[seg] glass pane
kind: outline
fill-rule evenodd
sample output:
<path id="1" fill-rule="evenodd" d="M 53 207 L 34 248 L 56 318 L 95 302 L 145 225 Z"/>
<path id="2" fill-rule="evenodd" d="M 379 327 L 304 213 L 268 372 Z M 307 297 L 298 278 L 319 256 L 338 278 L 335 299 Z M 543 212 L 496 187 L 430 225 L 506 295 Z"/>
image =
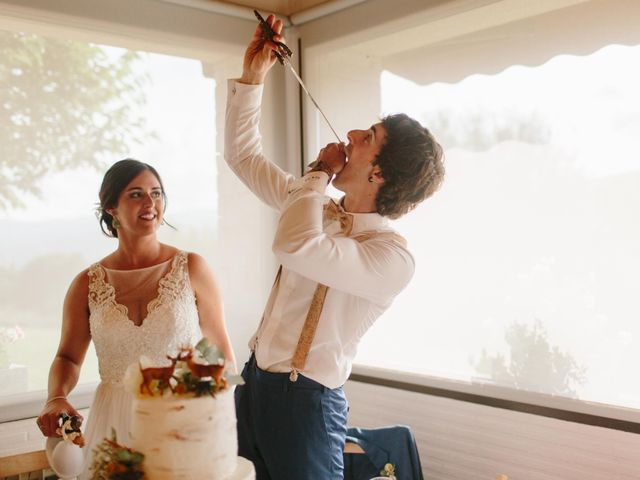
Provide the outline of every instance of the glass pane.
<path id="1" fill-rule="evenodd" d="M 395 224 L 407 236 L 418 266 L 412 283 L 363 341 L 358 358 L 361 363 L 459 379 L 487 381 L 509 387 L 637 408 L 640 389 L 633 370 L 640 360 L 640 304 L 636 301 L 640 280 L 640 92 L 639 47 L 609 46 L 586 57 L 560 56 L 538 67 L 513 66 L 494 76 L 474 75 L 456 84 L 417 85 L 386 70 L 380 75 L 381 108 L 384 113 L 404 111 L 428 126 L 445 147 L 447 175 L 443 189 L 421 207 Z"/>
<path id="2" fill-rule="evenodd" d="M 218 248 L 222 241 L 229 245 L 238 235 L 247 236 L 242 245 L 247 255 L 254 255 L 255 245 L 262 240 L 256 226 L 247 221 L 220 232 L 218 150 L 216 142 L 216 80 L 204 76 L 200 60 L 127 50 L 110 46 L 58 40 L 30 34 L 0 31 L 0 229 L 3 247 L 0 253 L 0 395 L 45 389 L 50 364 L 57 348 L 65 293 L 75 275 L 117 247 L 117 241 L 103 235 L 94 214 L 101 179 L 107 167 L 120 158 L 131 157 L 153 164 L 162 176 L 168 196 L 167 220 L 178 229 L 161 228 L 160 240 L 186 250 L 198 252 L 223 273 L 231 268 Z M 82 368 L 81 382 L 98 380 L 97 361 L 92 347 Z M 230 216 L 236 207 L 246 215 L 259 217 L 258 205 L 240 199 L 229 206 Z M 255 299 L 242 298 L 243 308 L 260 309 L 264 299 L 257 295 Z M 262 275 L 252 274 L 251 288 L 263 290 Z M 230 297 L 228 315 L 240 301 Z"/>

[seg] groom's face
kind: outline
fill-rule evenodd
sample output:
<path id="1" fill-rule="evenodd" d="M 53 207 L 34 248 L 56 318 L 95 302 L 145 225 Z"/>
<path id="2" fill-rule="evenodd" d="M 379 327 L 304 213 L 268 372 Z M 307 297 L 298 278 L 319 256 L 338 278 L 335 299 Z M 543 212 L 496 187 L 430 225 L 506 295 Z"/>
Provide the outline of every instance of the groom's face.
<path id="1" fill-rule="evenodd" d="M 336 176 L 333 181 L 333 185 L 337 188 L 346 192 L 350 187 L 364 184 L 369 182 L 368 178 L 379 171 L 379 167 L 372 164 L 386 141 L 387 135 L 386 131 L 382 123 L 376 123 L 366 130 L 351 130 L 347 135 L 349 142 L 345 148 L 347 155 L 347 161 L 345 167 Z"/>

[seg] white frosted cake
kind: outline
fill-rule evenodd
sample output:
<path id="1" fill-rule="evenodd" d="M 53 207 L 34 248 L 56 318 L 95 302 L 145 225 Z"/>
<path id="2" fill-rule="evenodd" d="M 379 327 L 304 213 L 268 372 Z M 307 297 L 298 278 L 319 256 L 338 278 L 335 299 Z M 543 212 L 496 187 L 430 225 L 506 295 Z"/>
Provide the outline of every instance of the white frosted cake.
<path id="1" fill-rule="evenodd" d="M 228 384 L 240 381 L 239 377 L 230 380 L 223 377 L 224 360 L 216 356 L 216 351 L 202 340 L 195 349 L 184 349 L 175 357 L 167 357 L 172 361 L 170 366 L 142 368 L 142 364 L 130 366 L 125 377 L 125 381 L 134 395 L 131 427 L 132 451 L 140 453 L 144 456 L 140 464 L 146 480 L 254 480 L 255 476 L 253 465 L 247 460 L 237 456 L 237 439 L 235 405 L 233 391 Z"/>
<path id="2" fill-rule="evenodd" d="M 225 480 L 251 478 L 254 476 L 236 476 L 242 473 L 242 467 L 238 469 L 236 422 L 234 399 L 232 390 L 228 389 L 212 397 L 208 395 L 194 398 L 175 396 L 156 398 L 137 398 L 134 402 L 133 418 L 131 428 L 132 448 L 144 454 L 144 471 L 149 480 L 214 479 Z"/>

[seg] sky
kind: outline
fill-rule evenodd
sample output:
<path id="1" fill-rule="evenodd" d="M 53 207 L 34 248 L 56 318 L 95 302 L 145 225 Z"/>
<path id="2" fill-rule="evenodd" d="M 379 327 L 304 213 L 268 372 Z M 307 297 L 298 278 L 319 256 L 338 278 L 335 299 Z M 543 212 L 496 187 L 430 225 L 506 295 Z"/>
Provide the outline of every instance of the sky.
<path id="1" fill-rule="evenodd" d="M 172 211 L 176 213 L 187 210 L 200 211 L 204 210 L 215 211 L 217 203 L 215 191 L 216 167 L 215 106 L 215 80 L 203 77 L 201 64 L 198 60 L 142 52 L 142 68 L 150 74 L 151 81 L 146 91 L 147 103 L 141 114 L 147 121 L 149 127 L 157 133 L 157 140 L 150 140 L 143 145 L 134 145 L 127 156 L 149 163 L 156 167 L 161 175 L 170 199 Z M 90 214 L 98 199 L 98 192 L 103 173 L 86 168 L 48 175 L 39 185 L 42 192 L 41 198 L 29 196 L 23 198 L 27 208 L 0 212 L 0 219 L 34 222 L 46 220 L 81 218 Z M 123 51 L 119 48 L 103 46 L 110 56 L 115 57 Z"/>
<path id="2" fill-rule="evenodd" d="M 402 110 L 419 118 L 425 116 L 425 111 L 442 111 L 454 119 L 467 116 L 472 112 L 483 111 L 488 117 L 495 113 L 519 113 L 523 115 L 534 113 L 540 116 L 551 131 L 553 144 L 572 152 L 581 171 L 590 176 L 606 176 L 640 169 L 640 46 L 628 46 L 610 45 L 588 56 L 560 55 L 538 67 L 512 66 L 497 75 L 472 75 L 455 84 L 437 83 L 423 87 L 385 71 L 382 77 L 382 113 Z"/>
<path id="3" fill-rule="evenodd" d="M 496 75 L 473 75 L 456 84 L 438 83 L 424 87 L 385 71 L 382 76 L 382 113 L 401 110 L 419 118 L 425 116 L 425 104 L 429 112 L 442 112 L 453 119 L 463 117 L 470 112 L 538 114 L 552 132 L 554 144 L 573 153 L 580 169 L 589 176 L 606 176 L 640 169 L 640 88 L 640 46 L 632 47 L 612 45 L 604 48 L 587 57 L 559 55 L 540 67 L 513 66 Z M 143 65 L 152 78 L 147 93 L 147 104 L 143 115 L 158 134 L 158 139 L 133 148 L 129 155 L 158 167 L 172 199 L 172 207 L 182 211 L 187 205 L 196 210 L 215 208 L 216 199 L 211 190 L 215 181 L 215 81 L 203 77 L 200 62 L 195 60 L 143 52 Z M 0 213 L 0 219 L 17 219 L 21 221 L 36 221 L 53 218 L 75 218 L 85 215 L 89 204 L 97 200 L 97 190 L 103 173 L 90 170 L 77 170 L 51 175 L 41 184 L 42 198 L 25 197 L 27 208 Z M 185 163 L 186 159 L 206 174 L 189 175 Z M 104 47 L 113 57 L 122 50 L 114 47 Z M 188 199 L 172 193 L 189 192 Z"/>

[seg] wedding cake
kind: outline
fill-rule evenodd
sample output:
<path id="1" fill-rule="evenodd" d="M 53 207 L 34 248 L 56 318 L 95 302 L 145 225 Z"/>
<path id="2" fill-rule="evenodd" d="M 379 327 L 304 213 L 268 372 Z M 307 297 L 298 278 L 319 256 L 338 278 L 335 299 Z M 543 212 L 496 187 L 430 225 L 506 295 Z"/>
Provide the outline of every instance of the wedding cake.
<path id="1" fill-rule="evenodd" d="M 246 468 L 238 465 L 236 424 L 234 398 L 231 389 L 217 393 L 215 397 L 207 396 L 195 397 L 141 398 L 134 400 L 134 406 L 131 435 L 133 449 L 144 453 L 144 470 L 148 480 L 211 479 L 229 480 L 252 478 Z"/>
<path id="2" fill-rule="evenodd" d="M 201 341 L 194 349 L 184 349 L 175 357 L 168 357 L 172 364 L 168 366 L 143 368 L 139 365 L 131 365 L 127 371 L 125 382 L 135 395 L 133 405 L 131 431 L 132 444 L 130 451 L 141 454 L 141 468 L 146 480 L 254 480 L 255 476 L 253 465 L 248 460 L 237 456 L 237 440 L 235 406 L 233 391 L 229 384 L 238 382 L 239 377 L 225 378 L 219 352 Z"/>

